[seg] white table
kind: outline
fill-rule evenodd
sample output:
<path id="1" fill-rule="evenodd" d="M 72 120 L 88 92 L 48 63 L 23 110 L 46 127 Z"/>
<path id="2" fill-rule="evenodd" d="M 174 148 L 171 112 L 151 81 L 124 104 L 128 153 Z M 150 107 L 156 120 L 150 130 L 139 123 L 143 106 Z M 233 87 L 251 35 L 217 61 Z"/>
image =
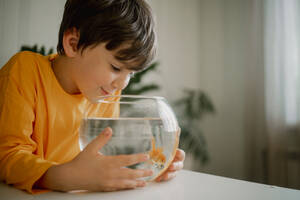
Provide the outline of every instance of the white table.
<path id="1" fill-rule="evenodd" d="M 235 200 L 300 200 L 300 190 L 295 190 L 273 186 L 260 184 L 238 180 L 200 173 L 184 170 L 180 171 L 177 176 L 177 177 L 171 181 L 158 183 L 149 183 L 147 187 L 132 190 L 104 193 L 99 192 L 91 193 L 70 193 L 52 192 L 36 195 L 32 195 L 9 186 L 2 183 L 0 185 L 0 200 L 15 200 L 19 199 L 26 200 L 38 199 L 49 200 L 80 200 L 128 200 L 138 199 L 149 200 L 184 200 L 191 200 L 191 199 L 204 200 L 214 199 Z"/>

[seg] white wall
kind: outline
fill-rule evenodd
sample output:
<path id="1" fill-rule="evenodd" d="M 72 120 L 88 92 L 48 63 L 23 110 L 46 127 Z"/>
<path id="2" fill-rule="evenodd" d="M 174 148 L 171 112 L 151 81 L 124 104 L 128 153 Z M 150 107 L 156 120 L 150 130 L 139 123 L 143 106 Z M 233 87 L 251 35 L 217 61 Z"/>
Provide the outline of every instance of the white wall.
<path id="1" fill-rule="evenodd" d="M 161 63 L 160 67 L 161 73 L 151 78 L 163 84 L 164 94 L 171 100 L 179 95 L 182 88 L 186 87 L 203 89 L 212 98 L 217 110 L 216 115 L 207 117 L 201 124 L 207 140 L 208 149 L 211 159 L 207 165 L 201 168 L 203 172 L 242 179 L 248 179 L 252 160 L 252 152 L 248 148 L 253 139 L 250 135 L 252 131 L 263 131 L 261 122 L 263 110 L 263 79 L 264 73 L 261 54 L 262 47 L 259 42 L 261 36 L 259 24 L 263 20 L 259 14 L 261 3 L 255 0 L 190 0 L 186 1 L 176 0 L 151 0 L 150 2 L 157 17 L 157 23 L 159 42 L 159 52 L 158 59 Z"/>
<path id="2" fill-rule="evenodd" d="M 12 55 L 19 51 L 22 45 L 32 45 L 36 44 L 43 45 L 47 48 L 56 48 L 59 27 L 62 16 L 63 8 L 65 1 L 63 0 L 0 0 L 0 45 L 1 43 L 0 52 L 0 66 L 4 65 Z"/>
<path id="3" fill-rule="evenodd" d="M 260 46 L 257 42 L 260 30 L 253 29 L 255 22 L 261 20 L 253 13 L 257 0 L 149 0 L 156 16 L 159 48 L 157 60 L 161 63 L 159 67 L 159 73 L 151 73 L 146 78 L 146 82 L 155 81 L 162 86 L 162 90 L 156 94 L 165 96 L 171 101 L 180 96 L 183 88 L 199 88 L 205 90 L 212 99 L 217 109 L 216 115 L 207 117 L 201 124 L 206 137 L 211 161 L 201 170 L 204 172 L 246 180 L 248 164 L 251 160 L 251 155 L 246 148 L 248 137 L 252 130 L 256 131 L 257 120 L 261 117 L 259 109 L 263 109 L 263 105 L 257 106 L 256 97 L 263 94 L 258 88 L 263 88 L 262 75 L 263 77 L 263 69 L 258 55 Z M 0 0 L 0 63 L 1 67 L 23 44 L 32 45 L 36 43 L 48 47 L 56 47 L 59 24 L 61 20 L 64 0 Z"/>

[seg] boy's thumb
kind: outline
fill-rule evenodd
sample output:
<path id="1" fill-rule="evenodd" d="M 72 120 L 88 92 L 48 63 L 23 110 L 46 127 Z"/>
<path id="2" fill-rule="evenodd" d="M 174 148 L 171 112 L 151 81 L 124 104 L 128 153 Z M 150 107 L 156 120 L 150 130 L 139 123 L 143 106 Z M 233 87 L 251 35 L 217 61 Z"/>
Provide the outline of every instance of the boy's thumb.
<path id="1" fill-rule="evenodd" d="M 98 152 L 108 141 L 111 137 L 112 133 L 112 129 L 110 127 L 106 127 L 97 137 L 90 142 L 86 148 L 90 151 L 94 152 Z"/>

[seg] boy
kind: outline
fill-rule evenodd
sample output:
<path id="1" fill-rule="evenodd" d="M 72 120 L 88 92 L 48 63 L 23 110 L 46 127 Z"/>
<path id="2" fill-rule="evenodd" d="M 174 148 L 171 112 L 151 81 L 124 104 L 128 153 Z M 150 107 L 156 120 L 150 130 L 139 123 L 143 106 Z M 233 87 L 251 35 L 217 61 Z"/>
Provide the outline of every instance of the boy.
<path id="1" fill-rule="evenodd" d="M 78 145 L 78 128 L 83 112 L 90 101 L 96 100 L 97 96 L 114 95 L 119 95 L 126 86 L 132 74 L 146 68 L 153 58 L 155 53 L 155 34 L 153 28 L 153 21 L 150 8 L 144 0 L 68 0 L 65 5 L 64 14 L 59 33 L 59 40 L 57 48 L 58 54 L 46 57 L 30 52 L 22 52 L 15 55 L 0 71 L 0 178 L 15 187 L 35 193 L 42 189 L 48 189 L 62 191 L 78 190 L 105 191 L 111 191 L 145 186 L 145 182 L 138 179 L 153 174 L 148 170 L 134 170 L 123 167 L 146 161 L 149 156 L 144 154 L 111 156 L 103 156 L 98 152 L 110 138 L 112 134 L 111 128 L 107 128 L 81 152 Z M 177 151 L 175 158 L 168 171 L 156 180 L 167 180 L 175 176 L 176 171 L 183 168 L 184 153 L 181 149 Z M 101 108 L 101 117 L 113 117 L 117 115 L 117 108 L 107 106 Z"/>

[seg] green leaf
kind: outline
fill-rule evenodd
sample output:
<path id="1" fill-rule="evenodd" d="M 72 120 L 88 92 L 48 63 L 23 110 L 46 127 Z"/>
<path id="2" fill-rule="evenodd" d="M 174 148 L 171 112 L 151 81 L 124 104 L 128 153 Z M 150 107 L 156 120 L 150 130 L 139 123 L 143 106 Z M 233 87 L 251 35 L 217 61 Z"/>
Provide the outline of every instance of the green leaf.
<path id="1" fill-rule="evenodd" d="M 174 108 L 177 112 L 177 116 L 179 120 L 179 124 L 181 128 L 180 144 L 180 148 L 183 148 L 187 153 L 191 153 L 195 159 L 199 160 L 204 165 L 209 159 L 209 155 L 207 151 L 207 147 L 206 143 L 205 138 L 199 126 L 199 124 L 202 119 L 206 114 L 215 112 L 215 110 L 212 102 L 203 90 L 185 89 L 183 92 L 183 97 L 180 98 L 174 101 Z"/>
<path id="2" fill-rule="evenodd" d="M 126 88 L 123 90 L 123 94 L 140 94 L 155 90 L 158 90 L 159 88 L 159 86 L 154 84 L 148 84 L 150 85 L 141 86 L 138 88 L 134 89 L 130 88 Z"/>
<path id="3" fill-rule="evenodd" d="M 20 52 L 21 51 L 31 51 L 37 53 L 41 53 L 39 54 L 46 56 L 44 55 L 49 55 L 53 53 L 53 48 L 50 48 L 48 52 L 48 54 L 46 54 L 46 50 L 44 46 L 42 46 L 38 51 L 38 45 L 34 44 L 36 45 L 31 46 L 25 45 L 21 46 Z"/>
<path id="4" fill-rule="evenodd" d="M 146 74 L 147 73 L 151 71 L 155 71 L 157 66 L 158 66 L 158 62 L 155 62 L 152 64 L 146 69 L 140 72 L 136 73 L 134 77 L 132 78 L 131 79 L 127 87 L 123 90 L 123 94 L 132 94 L 139 95 L 148 92 L 161 89 L 160 88 L 160 87 L 156 84 L 141 85 L 142 80 Z"/>
<path id="5" fill-rule="evenodd" d="M 140 72 L 137 72 L 133 78 L 132 77 L 127 87 L 129 86 L 130 88 L 131 84 L 136 84 L 141 82 L 143 77 L 144 77 L 145 74 L 151 71 L 155 71 L 158 65 L 158 62 L 154 62 L 154 63 L 149 66 L 149 67 L 144 70 Z"/>
<path id="6" fill-rule="evenodd" d="M 209 158 L 206 145 L 205 139 L 201 131 L 193 132 L 195 133 L 191 134 L 191 130 L 188 131 L 190 132 L 189 137 L 185 137 L 185 139 L 184 140 L 181 136 L 180 142 L 181 140 L 180 147 L 187 153 L 191 153 L 194 157 L 195 158 L 201 160 L 202 164 L 206 164 L 204 163 L 208 162 Z"/>

